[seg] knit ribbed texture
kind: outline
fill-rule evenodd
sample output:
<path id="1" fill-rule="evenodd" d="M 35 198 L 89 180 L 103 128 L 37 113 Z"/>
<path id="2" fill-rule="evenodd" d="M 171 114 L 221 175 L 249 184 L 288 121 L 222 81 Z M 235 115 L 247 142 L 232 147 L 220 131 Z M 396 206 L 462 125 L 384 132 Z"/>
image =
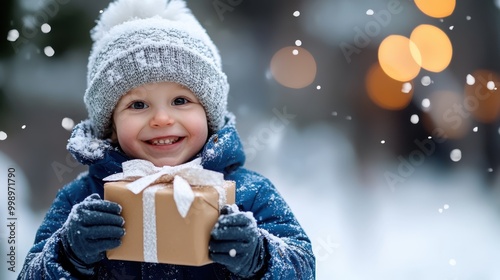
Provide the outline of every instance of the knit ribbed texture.
<path id="1" fill-rule="evenodd" d="M 222 72 L 220 56 L 217 49 L 205 31 L 186 7 L 184 2 L 179 0 L 166 1 L 162 0 L 116 0 L 102 14 L 100 20 L 92 32 L 95 41 L 89 58 L 87 84 L 84 100 L 95 135 L 100 138 L 104 138 L 110 125 L 113 111 L 120 98 L 130 90 L 148 83 L 168 81 L 178 83 L 188 88 L 196 95 L 206 112 L 210 133 L 214 133 L 222 127 L 227 110 L 227 96 L 229 89 L 226 75 Z M 168 18 L 157 15 L 146 14 L 147 18 L 140 18 L 132 13 L 131 18 L 112 26 L 105 26 L 104 22 L 113 22 L 108 13 L 119 14 L 124 5 L 130 9 L 131 4 L 143 3 L 147 5 L 161 5 L 163 9 L 148 7 L 148 11 L 155 10 L 161 15 L 177 14 Z M 168 11 L 169 7 L 175 7 L 176 11 Z M 185 13 L 179 16 L 179 11 Z"/>

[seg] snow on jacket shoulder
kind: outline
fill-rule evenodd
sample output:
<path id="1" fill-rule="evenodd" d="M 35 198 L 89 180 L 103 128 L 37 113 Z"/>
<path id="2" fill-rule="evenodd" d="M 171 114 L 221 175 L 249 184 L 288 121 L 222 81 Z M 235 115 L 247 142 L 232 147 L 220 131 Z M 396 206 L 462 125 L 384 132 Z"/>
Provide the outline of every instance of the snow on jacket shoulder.
<path id="1" fill-rule="evenodd" d="M 260 231 L 264 237 L 265 248 L 268 254 L 261 279 L 315 279 L 315 261 L 310 241 L 287 204 L 270 181 L 257 173 L 243 168 L 245 158 L 241 142 L 234 126 L 234 116 L 228 115 L 225 127 L 211 137 L 197 157 L 201 157 L 204 168 L 223 173 L 226 180 L 234 180 L 236 184 L 236 203 L 242 211 L 251 211 L 256 219 Z M 103 197 L 103 185 L 102 178 L 121 171 L 121 163 L 130 159 L 107 141 L 97 139 L 93 136 L 89 122 L 85 121 L 76 126 L 68 143 L 68 149 L 80 162 L 89 166 L 89 171 L 62 188 L 58 193 L 35 237 L 35 243 L 28 255 L 18 279 L 77 279 L 64 266 L 59 253 L 60 248 L 60 237 L 64 230 L 63 226 L 73 206 L 94 192 Z M 120 261 L 106 259 L 96 264 L 96 279 L 240 279 L 233 275 L 222 265 L 215 263 L 199 267 Z"/>

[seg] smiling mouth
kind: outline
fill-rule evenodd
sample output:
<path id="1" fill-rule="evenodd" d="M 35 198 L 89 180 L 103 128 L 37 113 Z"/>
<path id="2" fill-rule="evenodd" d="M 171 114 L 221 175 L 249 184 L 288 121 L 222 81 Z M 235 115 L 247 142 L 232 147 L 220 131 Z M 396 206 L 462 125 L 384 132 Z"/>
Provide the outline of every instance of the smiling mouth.
<path id="1" fill-rule="evenodd" d="M 182 137 L 173 137 L 171 138 L 166 138 L 156 139 L 148 141 L 150 144 L 159 146 L 164 145 L 170 145 L 175 143 L 182 139 Z"/>

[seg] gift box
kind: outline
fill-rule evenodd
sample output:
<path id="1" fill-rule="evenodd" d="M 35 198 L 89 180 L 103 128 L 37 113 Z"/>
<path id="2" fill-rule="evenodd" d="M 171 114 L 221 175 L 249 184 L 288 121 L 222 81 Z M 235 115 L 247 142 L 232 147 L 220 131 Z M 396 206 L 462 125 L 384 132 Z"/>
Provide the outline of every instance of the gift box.
<path id="1" fill-rule="evenodd" d="M 108 259 L 200 266 L 213 262 L 208 258 L 208 245 L 211 231 L 217 221 L 221 207 L 225 204 L 233 204 L 235 200 L 235 183 L 231 181 L 225 181 L 221 173 L 203 169 L 197 160 L 180 166 L 159 168 L 146 161 L 140 160 L 133 160 L 123 164 L 124 172 L 107 177 L 104 187 L 104 199 L 118 203 L 122 206 L 122 215 L 125 221 L 124 227 L 126 232 L 119 247 L 107 251 Z"/>

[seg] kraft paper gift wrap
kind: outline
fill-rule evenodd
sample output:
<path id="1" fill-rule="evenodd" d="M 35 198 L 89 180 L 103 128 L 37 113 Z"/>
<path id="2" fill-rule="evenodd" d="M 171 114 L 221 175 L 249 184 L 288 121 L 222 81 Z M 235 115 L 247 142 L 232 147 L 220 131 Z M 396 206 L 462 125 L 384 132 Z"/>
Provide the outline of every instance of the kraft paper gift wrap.
<path id="1" fill-rule="evenodd" d="M 133 160 L 123 163 L 123 173 L 115 174 L 105 178 L 107 182 L 104 186 L 104 199 L 118 203 L 122 206 L 122 215 L 125 221 L 124 227 L 126 232 L 119 247 L 107 251 L 107 257 L 111 259 L 198 266 L 204 265 L 212 262 L 208 256 L 208 245 L 211 231 L 218 219 L 220 208 L 225 204 L 233 204 L 235 200 L 235 183 L 231 181 L 225 181 L 221 173 L 203 169 L 200 164 L 201 159 L 197 159 L 191 162 L 181 165 L 172 167 L 167 166 L 160 168 L 145 160 Z"/>

